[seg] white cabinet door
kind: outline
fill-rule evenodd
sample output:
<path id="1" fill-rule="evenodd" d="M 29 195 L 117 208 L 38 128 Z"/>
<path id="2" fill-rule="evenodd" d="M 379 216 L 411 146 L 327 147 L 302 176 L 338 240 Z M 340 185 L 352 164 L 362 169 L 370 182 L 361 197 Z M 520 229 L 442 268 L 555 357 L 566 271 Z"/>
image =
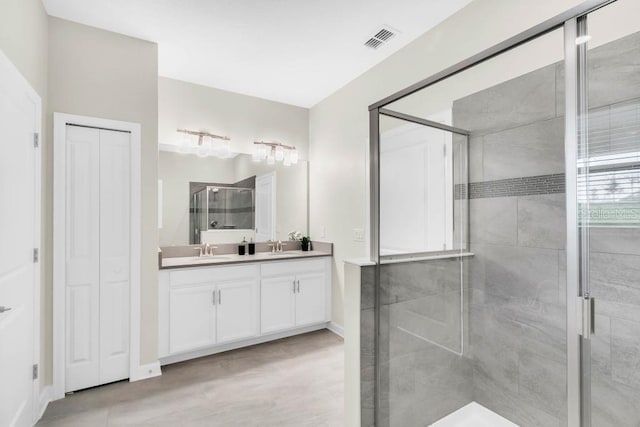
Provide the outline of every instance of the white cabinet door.
<path id="1" fill-rule="evenodd" d="M 253 337 L 259 335 L 259 319 L 257 310 L 259 305 L 259 295 L 258 282 L 255 280 L 244 280 L 218 284 L 217 289 L 217 342 L 220 343 Z"/>
<path id="2" fill-rule="evenodd" d="M 209 284 L 173 289 L 169 290 L 169 308 L 170 316 L 169 323 L 170 327 L 169 334 L 169 349 L 171 353 L 176 353 L 213 345 L 216 341 L 215 330 L 215 300 L 217 296 L 215 285 Z"/>
<path id="3" fill-rule="evenodd" d="M 311 273 L 307 274 L 299 274 L 296 278 L 297 282 L 296 305 L 295 313 L 296 325 L 299 326 L 325 321 L 325 290 L 326 286 L 324 273 Z"/>
<path id="4" fill-rule="evenodd" d="M 291 328 L 295 326 L 295 276 L 290 275 L 263 279 L 261 283 L 261 333 L 266 333 Z"/>

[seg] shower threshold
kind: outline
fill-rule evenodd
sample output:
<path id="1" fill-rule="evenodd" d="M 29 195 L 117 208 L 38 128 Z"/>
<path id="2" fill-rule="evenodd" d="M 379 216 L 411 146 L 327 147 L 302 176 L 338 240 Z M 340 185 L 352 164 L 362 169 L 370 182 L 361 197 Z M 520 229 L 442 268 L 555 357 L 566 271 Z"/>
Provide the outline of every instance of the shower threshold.
<path id="1" fill-rule="evenodd" d="M 512 422 L 474 401 L 433 423 L 429 427 L 520 427 Z"/>

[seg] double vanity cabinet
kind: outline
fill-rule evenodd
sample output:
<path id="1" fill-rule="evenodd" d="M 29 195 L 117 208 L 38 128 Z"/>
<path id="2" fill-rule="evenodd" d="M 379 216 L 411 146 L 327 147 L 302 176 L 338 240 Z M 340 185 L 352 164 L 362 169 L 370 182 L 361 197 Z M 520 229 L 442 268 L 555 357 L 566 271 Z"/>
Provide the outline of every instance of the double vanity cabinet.
<path id="1" fill-rule="evenodd" d="M 330 319 L 331 277 L 331 256 L 311 256 L 229 264 L 161 269 L 159 273 L 159 356 L 162 364 L 170 363 L 280 338 L 326 327 Z"/>

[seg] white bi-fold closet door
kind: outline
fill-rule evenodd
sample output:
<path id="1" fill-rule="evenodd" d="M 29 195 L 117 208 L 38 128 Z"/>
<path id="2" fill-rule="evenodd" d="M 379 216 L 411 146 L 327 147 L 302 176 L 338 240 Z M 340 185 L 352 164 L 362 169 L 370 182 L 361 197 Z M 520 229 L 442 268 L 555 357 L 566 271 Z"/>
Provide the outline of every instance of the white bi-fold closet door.
<path id="1" fill-rule="evenodd" d="M 130 288 L 130 234 L 131 217 L 130 200 L 130 155 L 131 133 L 71 125 L 66 125 L 66 174 L 65 178 L 66 208 L 65 240 L 66 284 L 65 332 L 66 340 L 66 372 L 65 391 L 72 391 L 123 379 L 129 378 Z"/>

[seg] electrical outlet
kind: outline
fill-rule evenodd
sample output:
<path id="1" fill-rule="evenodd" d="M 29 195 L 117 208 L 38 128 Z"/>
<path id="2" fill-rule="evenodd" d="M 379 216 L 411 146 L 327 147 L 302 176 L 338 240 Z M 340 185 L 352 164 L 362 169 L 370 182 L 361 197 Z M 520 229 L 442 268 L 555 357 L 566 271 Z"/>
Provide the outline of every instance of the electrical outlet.
<path id="1" fill-rule="evenodd" d="M 364 242 L 364 230 L 359 228 L 354 228 L 353 231 L 353 236 L 354 241 L 359 242 Z"/>
<path id="2" fill-rule="evenodd" d="M 322 238 L 320 239 L 326 238 L 326 228 L 324 225 L 320 227 L 320 234 L 319 238 Z"/>

